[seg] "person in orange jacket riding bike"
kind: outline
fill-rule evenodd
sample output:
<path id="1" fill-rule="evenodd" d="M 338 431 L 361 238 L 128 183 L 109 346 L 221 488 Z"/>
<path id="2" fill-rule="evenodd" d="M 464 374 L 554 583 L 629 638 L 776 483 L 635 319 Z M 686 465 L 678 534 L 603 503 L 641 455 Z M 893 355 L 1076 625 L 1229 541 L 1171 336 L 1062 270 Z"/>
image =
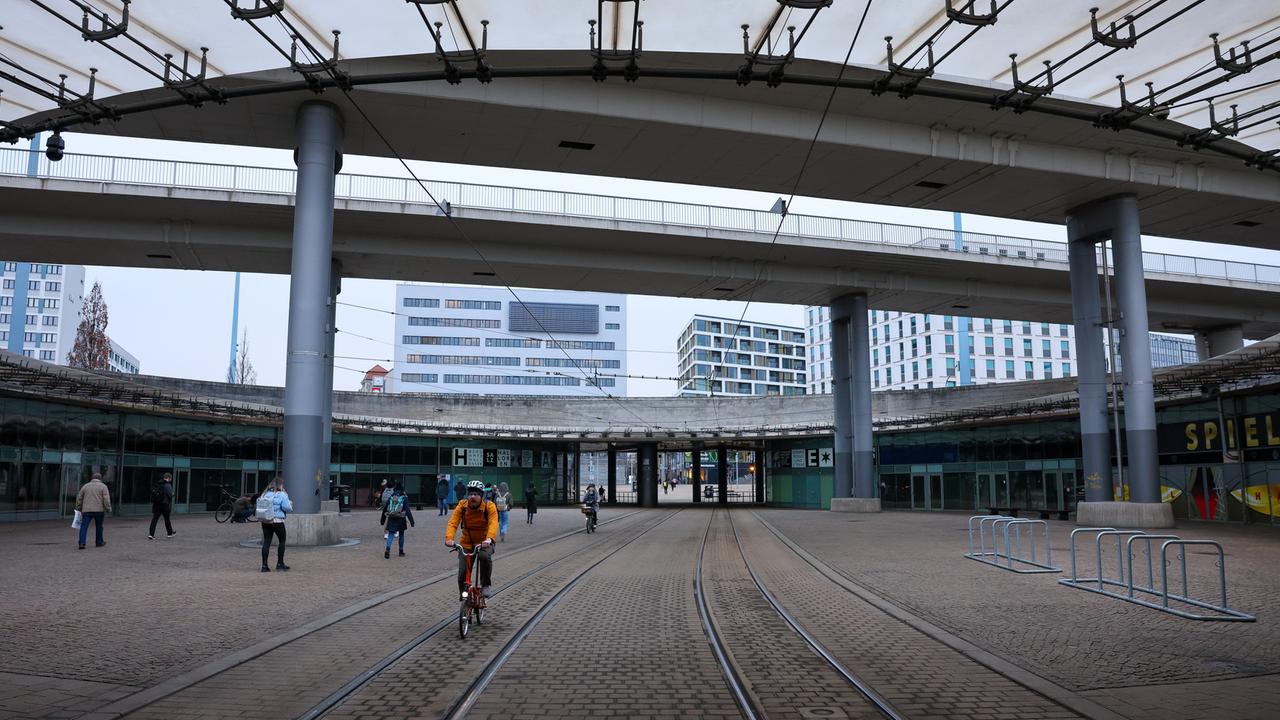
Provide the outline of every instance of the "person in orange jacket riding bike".
<path id="1" fill-rule="evenodd" d="M 447 526 L 445 537 L 446 546 L 453 548 L 460 529 L 462 534 L 459 543 L 466 552 L 476 552 L 484 598 L 489 598 L 492 576 L 492 558 L 493 544 L 498 534 L 499 523 L 497 505 L 484 499 L 485 487 L 481 480 L 472 480 L 467 484 L 466 498 L 460 501 L 454 509 Z M 459 553 L 459 567 L 458 580 L 460 593 L 465 591 L 465 587 L 468 557 Z"/>

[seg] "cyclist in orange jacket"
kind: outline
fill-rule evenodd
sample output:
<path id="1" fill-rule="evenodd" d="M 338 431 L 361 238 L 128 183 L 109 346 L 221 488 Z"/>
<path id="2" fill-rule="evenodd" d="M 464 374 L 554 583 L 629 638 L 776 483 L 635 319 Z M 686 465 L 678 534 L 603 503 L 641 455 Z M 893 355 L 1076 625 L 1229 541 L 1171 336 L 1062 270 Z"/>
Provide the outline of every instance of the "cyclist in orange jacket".
<path id="1" fill-rule="evenodd" d="M 481 583 L 485 599 L 490 596 L 492 568 L 492 547 L 499 531 L 498 511 L 494 502 L 484 500 L 485 486 L 481 480 L 471 480 L 467 485 L 466 491 L 467 497 L 458 503 L 449 519 L 445 536 L 445 545 L 452 548 L 460 528 L 462 532 L 460 543 L 464 550 L 477 552 Z M 460 593 L 465 590 L 466 565 L 467 558 L 460 554 L 458 580 Z"/>

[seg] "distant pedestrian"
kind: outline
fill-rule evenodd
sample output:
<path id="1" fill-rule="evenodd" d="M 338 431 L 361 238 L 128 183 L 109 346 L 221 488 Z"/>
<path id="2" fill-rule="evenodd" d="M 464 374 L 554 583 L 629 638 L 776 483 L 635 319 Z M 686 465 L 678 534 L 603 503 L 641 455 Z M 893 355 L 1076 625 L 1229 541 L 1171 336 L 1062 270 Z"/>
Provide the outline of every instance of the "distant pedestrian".
<path id="1" fill-rule="evenodd" d="M 283 561 L 286 545 L 286 530 L 284 521 L 287 513 L 294 511 L 292 502 L 284 488 L 283 479 L 278 475 L 268 483 L 267 488 L 259 498 L 257 504 L 259 508 L 257 512 L 261 523 L 263 536 L 261 556 L 262 560 L 261 572 L 269 572 L 268 557 L 273 536 L 278 539 L 276 570 L 285 571 L 290 569 Z"/>
<path id="2" fill-rule="evenodd" d="M 463 482 L 459 479 L 454 483 L 453 490 L 453 498 L 452 502 L 456 503 L 464 500 L 465 491 Z"/>
<path id="3" fill-rule="evenodd" d="M 504 541 L 508 526 L 509 516 L 509 511 L 513 504 L 513 498 L 509 490 L 509 485 L 505 482 L 501 482 L 498 486 L 495 498 L 495 504 L 498 510 L 499 520 L 499 540 Z"/>
<path id="4" fill-rule="evenodd" d="M 164 473 L 160 481 L 155 484 L 151 490 L 152 516 L 148 536 L 148 540 L 153 540 L 158 521 L 163 516 L 168 539 L 177 534 L 173 529 L 170 519 L 174 495 L 171 473 Z"/>
<path id="5" fill-rule="evenodd" d="M 373 494 L 371 500 L 371 507 L 381 508 L 384 502 L 388 485 L 388 480 L 384 478 L 379 487 Z"/>
<path id="6" fill-rule="evenodd" d="M 526 498 L 527 520 L 527 524 L 533 524 L 534 516 L 537 512 L 537 491 L 535 486 L 529 485 L 526 490 L 525 496 Z"/>
<path id="7" fill-rule="evenodd" d="M 109 489 L 101 480 L 101 473 L 93 472 L 90 482 L 81 487 L 76 498 L 75 509 L 81 511 L 82 519 L 79 531 L 78 549 L 85 549 L 88 526 L 91 520 L 95 523 L 95 547 L 101 547 L 105 545 L 103 524 L 105 516 L 112 509 Z"/>
<path id="8" fill-rule="evenodd" d="M 438 511 L 438 516 L 443 516 L 449 511 L 448 500 L 450 489 L 447 478 L 442 477 L 437 481 L 436 492 Z"/>
<path id="9" fill-rule="evenodd" d="M 663 491 L 664 495 L 668 494 L 669 484 L 669 479 L 664 478 L 662 482 Z"/>
<path id="10" fill-rule="evenodd" d="M 402 486 L 392 483 L 386 494 L 386 498 L 382 510 L 382 517 L 386 530 L 386 544 L 384 552 L 384 559 L 389 559 L 393 540 L 399 535 L 399 556 L 405 556 L 404 545 L 406 528 L 416 524 L 413 518 L 409 500 Z"/>

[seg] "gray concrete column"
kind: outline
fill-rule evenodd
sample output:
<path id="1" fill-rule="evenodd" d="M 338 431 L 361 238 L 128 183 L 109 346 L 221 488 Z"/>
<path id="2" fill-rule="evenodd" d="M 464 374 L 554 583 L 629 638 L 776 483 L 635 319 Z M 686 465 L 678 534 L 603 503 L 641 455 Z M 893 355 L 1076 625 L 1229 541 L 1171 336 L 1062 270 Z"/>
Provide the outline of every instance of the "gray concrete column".
<path id="1" fill-rule="evenodd" d="M 637 494 L 640 507 L 658 507 L 658 460 L 657 445 L 647 444 L 637 447 Z"/>
<path id="2" fill-rule="evenodd" d="M 331 395 L 331 386 L 326 386 L 326 328 L 330 290 L 335 178 L 343 131 L 341 116 L 335 106 L 321 101 L 308 101 L 299 108 L 296 127 L 297 145 L 295 157 L 298 168 L 293 231 L 284 418 L 284 480 L 297 514 L 318 513 L 324 474 L 320 463 L 324 434 L 324 397 Z"/>
<path id="3" fill-rule="evenodd" d="M 851 324 L 854 304 L 852 295 L 845 295 L 835 300 L 830 306 L 832 381 L 832 393 L 834 408 L 834 497 L 850 497 L 853 489 L 854 465 L 853 461 L 852 374 L 850 347 Z"/>
<path id="4" fill-rule="evenodd" d="M 617 450 L 612 444 L 608 446 L 607 455 L 607 501 L 611 503 L 616 502 L 617 484 Z"/>
<path id="5" fill-rule="evenodd" d="M 1209 329 L 1197 332 L 1196 336 L 1199 359 L 1204 360 L 1231 352 L 1244 346 L 1243 328 L 1239 325 L 1229 325 Z"/>
<path id="6" fill-rule="evenodd" d="M 702 473 L 702 465 L 701 460 L 702 450 L 700 445 L 694 444 L 691 452 L 692 462 L 691 484 L 693 502 L 700 503 L 702 499 L 701 483 Z"/>
<path id="7" fill-rule="evenodd" d="M 851 381 L 852 389 L 853 497 L 866 500 L 876 498 L 876 483 L 874 459 L 869 332 L 868 302 L 866 293 L 856 293 L 852 299 L 852 314 L 850 328 Z"/>
<path id="8" fill-rule="evenodd" d="M 1138 206 L 1135 196 L 1123 196 L 1106 201 L 1109 211 L 1114 214 L 1112 235 L 1117 305 L 1122 330 L 1120 340 L 1124 389 L 1124 416 L 1126 429 L 1129 500 L 1136 503 L 1161 503 L 1162 499 L 1159 485 L 1157 435 L 1149 328 Z"/>
<path id="9" fill-rule="evenodd" d="M 717 484 L 718 492 L 717 503 L 722 504 L 727 504 L 728 500 L 728 471 L 727 448 L 723 445 L 717 446 Z"/>
<path id="10" fill-rule="evenodd" d="M 322 496 L 326 499 L 331 498 L 332 482 L 330 467 L 332 460 L 332 415 L 334 360 L 336 336 L 336 302 L 341 291 L 342 263 L 336 259 L 331 261 L 330 284 L 330 292 L 328 300 L 328 321 L 326 327 L 325 386 L 330 390 L 324 394 L 322 414 L 323 422 L 323 437 L 320 464 L 322 475 Z"/>
<path id="11" fill-rule="evenodd" d="M 1110 441 L 1108 431 L 1106 371 L 1097 257 L 1096 238 L 1072 214 L 1068 214 L 1069 266 L 1076 350 L 1076 355 L 1085 501 L 1100 502 L 1113 500 Z"/>

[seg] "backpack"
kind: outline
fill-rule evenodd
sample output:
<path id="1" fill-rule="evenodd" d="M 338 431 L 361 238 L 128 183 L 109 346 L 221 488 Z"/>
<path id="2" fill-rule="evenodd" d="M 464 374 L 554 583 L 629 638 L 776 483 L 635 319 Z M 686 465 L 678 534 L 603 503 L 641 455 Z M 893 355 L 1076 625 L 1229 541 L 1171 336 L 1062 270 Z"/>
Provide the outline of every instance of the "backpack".
<path id="1" fill-rule="evenodd" d="M 499 512 L 505 512 L 509 510 L 509 504 L 508 500 L 510 496 L 505 493 L 498 495 L 495 501 L 495 504 Z"/>
<path id="2" fill-rule="evenodd" d="M 389 518 L 405 518 L 405 506 L 404 501 L 406 496 L 402 494 L 394 494 L 387 499 L 387 508 L 386 513 Z"/>
<path id="3" fill-rule="evenodd" d="M 275 518 L 274 505 L 268 493 L 264 493 L 257 499 L 255 510 L 256 519 L 260 522 L 274 522 Z"/>
<path id="4" fill-rule="evenodd" d="M 153 504 L 166 504 L 168 501 L 167 493 L 165 491 L 163 482 L 158 482 L 153 485 L 151 491 L 151 500 Z"/>

